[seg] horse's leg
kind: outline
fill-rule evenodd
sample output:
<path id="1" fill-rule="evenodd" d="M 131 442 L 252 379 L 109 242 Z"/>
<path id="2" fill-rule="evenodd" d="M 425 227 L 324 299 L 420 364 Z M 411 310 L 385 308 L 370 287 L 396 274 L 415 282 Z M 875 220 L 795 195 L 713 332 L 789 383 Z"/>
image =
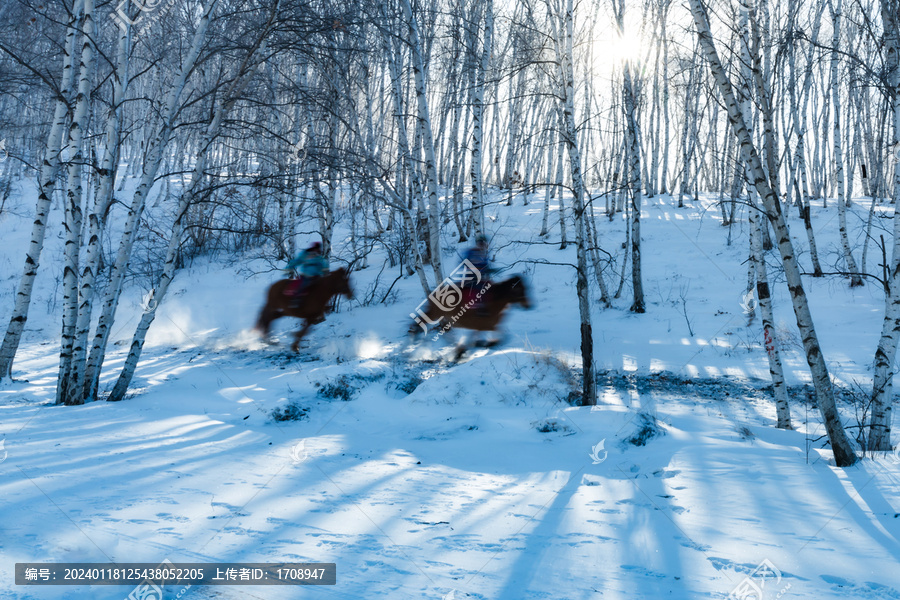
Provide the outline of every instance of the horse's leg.
<path id="1" fill-rule="evenodd" d="M 280 316 L 279 311 L 270 309 L 268 304 L 262 309 L 256 325 L 256 329 L 259 330 L 264 340 L 268 340 L 269 338 L 271 323 Z"/>
<path id="2" fill-rule="evenodd" d="M 484 343 L 484 347 L 488 348 L 492 348 L 500 345 L 504 343 L 507 337 L 505 330 L 498 328 L 494 330 L 494 333 L 498 335 L 492 339 L 488 340 Z"/>
<path id="3" fill-rule="evenodd" d="M 299 330 L 295 334 L 295 339 L 290 348 L 295 352 L 299 352 L 299 344 L 301 340 L 306 334 L 311 327 L 311 323 L 309 319 L 304 319 L 304 326 Z"/>
<path id="4" fill-rule="evenodd" d="M 418 318 L 414 319 L 408 330 L 408 335 L 414 340 L 422 334 L 428 335 L 432 331 L 436 332 L 441 330 L 443 322 L 443 316 L 430 305 L 423 315 L 420 313 Z"/>
<path id="5" fill-rule="evenodd" d="M 468 335 L 469 340 L 468 346 L 474 348 L 478 348 L 483 346 L 483 342 L 481 338 L 479 330 L 472 330 Z"/>
<path id="6" fill-rule="evenodd" d="M 277 342 L 270 337 L 270 328 L 272 323 L 277 320 L 284 316 L 284 312 L 280 308 L 274 310 L 270 312 L 268 321 L 266 325 L 266 330 L 264 337 L 264 341 L 269 344 L 273 345 Z"/>
<path id="7" fill-rule="evenodd" d="M 454 361 L 458 361 L 467 353 L 471 346 L 470 341 L 470 337 L 464 334 L 459 336 L 459 341 L 455 347 Z M 450 340 L 454 339 L 450 335 L 450 330 L 444 335 Z"/>
<path id="8" fill-rule="evenodd" d="M 407 335 L 414 340 L 418 338 L 422 335 L 428 333 L 428 326 L 426 322 L 420 319 L 418 320 L 414 320 L 410 325 L 407 330 Z"/>

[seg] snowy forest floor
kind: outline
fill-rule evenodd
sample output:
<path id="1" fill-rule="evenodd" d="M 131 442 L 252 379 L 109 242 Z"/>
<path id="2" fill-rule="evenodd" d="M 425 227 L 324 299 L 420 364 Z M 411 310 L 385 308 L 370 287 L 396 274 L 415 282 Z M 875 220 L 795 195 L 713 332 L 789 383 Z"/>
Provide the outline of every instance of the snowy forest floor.
<path id="1" fill-rule="evenodd" d="M 485 600 L 723 598 L 740 586 L 760 585 L 765 598 L 900 598 L 900 456 L 870 456 L 848 470 L 832 466 L 782 280 L 774 282 L 777 320 L 789 383 L 795 431 L 776 430 L 759 321 L 746 325 L 746 225 L 736 223 L 731 247 L 717 209 L 706 202 L 680 209 L 667 196 L 647 200 L 642 224 L 647 314 L 631 315 L 629 288 L 611 309 L 593 311 L 600 405 L 572 408 L 566 401 L 578 387 L 578 321 L 573 268 L 574 245 L 563 251 L 538 239 L 541 203 L 492 206 L 489 213 L 498 266 L 527 275 L 535 309 L 509 313 L 505 346 L 473 352 L 457 365 L 442 342 L 410 347 L 404 332 L 423 293 L 414 277 L 400 280 L 384 304 L 347 303 L 312 331 L 298 356 L 286 351 L 293 322 L 278 322 L 279 346 L 267 346 L 249 331 L 274 273 L 252 256 L 211 256 L 180 272 L 154 324 L 130 395 L 125 402 L 62 407 L 52 405 L 57 365 L 59 239 L 48 245 L 14 381 L 0 388 L 0 434 L 6 439 L 0 471 L 0 597 L 28 599 L 125 599 L 130 587 L 25 587 L 12 585 L 15 562 L 336 562 L 336 587 L 193 587 L 180 598 L 481 599 Z M 841 390 L 845 426 L 856 426 L 855 392 L 871 385 L 871 364 L 881 325 L 884 295 L 876 282 L 851 290 L 843 278 L 804 279 L 827 362 Z M 9 314 L 30 215 L 24 198 L 16 210 L 0 215 L 0 235 L 8 242 L 0 259 L 0 314 Z M 111 387 L 140 313 L 141 289 L 133 285 L 119 312 L 116 345 L 105 366 L 104 388 Z M 814 222 L 825 271 L 840 264 L 836 210 L 816 204 Z M 376 251 L 352 281 L 359 299 L 392 283 L 397 269 L 379 274 L 383 256 Z M 621 261 L 624 222 L 597 217 L 602 244 Z M 849 216 L 855 252 L 860 253 L 868 206 L 858 203 Z M 445 265 L 454 266 L 461 251 L 447 230 Z M 798 249 L 808 246 L 795 210 L 789 219 Z M 874 273 L 881 253 L 871 242 L 868 263 Z M 752 574 L 766 560 L 777 576 Z M 297 420 L 273 420 L 289 411 Z"/>

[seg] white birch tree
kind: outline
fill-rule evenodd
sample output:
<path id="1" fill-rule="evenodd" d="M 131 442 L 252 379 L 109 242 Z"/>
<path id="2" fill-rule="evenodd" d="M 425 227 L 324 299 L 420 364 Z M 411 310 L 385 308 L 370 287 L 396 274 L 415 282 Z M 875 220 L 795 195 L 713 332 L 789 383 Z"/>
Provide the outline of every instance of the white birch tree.
<path id="1" fill-rule="evenodd" d="M 66 122 L 69 116 L 68 106 L 75 77 L 74 56 L 84 0 L 74 0 L 66 30 L 66 35 L 63 47 L 62 75 L 54 105 L 54 113 L 44 149 L 44 155 L 38 179 L 38 197 L 29 245 L 26 253 L 24 270 L 17 289 L 12 314 L 0 350 L 0 381 L 12 377 L 12 366 L 27 320 L 35 281 L 40 265 L 51 204 L 60 165 L 60 153 Z"/>
<path id="2" fill-rule="evenodd" d="M 720 60 L 713 40 L 706 9 L 700 0 L 690 0 L 691 11 L 701 47 L 726 106 L 731 127 L 740 144 L 741 156 L 753 177 L 753 183 L 762 200 L 768 218 L 774 229 L 777 245 L 781 256 L 797 322 L 817 396 L 817 404 L 831 444 L 836 464 L 841 467 L 854 465 L 858 460 L 840 420 L 828 371 L 815 330 L 794 249 L 778 197 L 770 186 L 757 150 L 746 126 L 731 83 Z"/>
<path id="3" fill-rule="evenodd" d="M 892 411 L 894 367 L 900 333 L 900 210 L 900 165 L 895 164 L 892 192 L 892 199 L 894 207 L 892 253 L 881 334 L 875 354 L 871 413 L 867 446 L 868 450 L 891 451 Z M 895 0 L 880 0 L 880 8 L 884 29 L 885 61 L 892 120 L 891 127 L 892 148 L 900 150 L 900 17 L 898 11 L 900 4 Z"/>
<path id="4" fill-rule="evenodd" d="M 193 72 L 205 41 L 212 14 L 219 0 L 206 0 L 191 42 L 190 49 L 180 66 L 165 100 L 158 130 L 148 144 L 143 162 L 141 177 L 133 195 L 115 260 L 101 307 L 102 311 L 97 325 L 85 371 L 85 387 L 89 391 L 88 399 L 95 399 L 100 373 L 126 273 L 144 208 L 175 126 L 180 107 L 179 103 L 189 77 Z"/>
<path id="5" fill-rule="evenodd" d="M 93 0 L 84 0 L 82 32 L 82 48 L 79 67 L 79 79 L 71 125 L 70 125 L 67 145 L 70 156 L 68 168 L 68 184 L 65 208 L 65 264 L 63 274 L 63 316 L 59 372 L 55 402 L 70 405 L 83 403 L 81 392 L 83 365 L 78 365 L 72 370 L 73 362 L 84 353 L 84 346 L 76 346 L 76 324 L 78 312 L 78 270 L 83 220 L 84 186 L 82 175 L 85 161 L 84 148 L 84 137 L 91 104 L 91 90 L 95 56 L 94 40 L 96 35 L 93 14 Z"/>
<path id="6" fill-rule="evenodd" d="M 582 405 L 596 405 L 596 385 L 593 360 L 593 340 L 588 279 L 589 266 L 587 256 L 585 225 L 585 205 L 584 201 L 585 189 L 581 168 L 582 162 L 578 141 L 574 101 L 575 89 L 573 59 L 574 17 L 573 0 L 565 0 L 563 16 L 561 27 L 555 26 L 555 20 L 551 14 L 551 21 L 554 25 L 554 38 L 557 42 L 557 57 L 560 86 L 558 93 L 561 103 L 561 110 L 564 129 L 560 135 L 568 150 L 572 183 L 576 244 L 576 292 L 578 297 L 582 364 Z"/>

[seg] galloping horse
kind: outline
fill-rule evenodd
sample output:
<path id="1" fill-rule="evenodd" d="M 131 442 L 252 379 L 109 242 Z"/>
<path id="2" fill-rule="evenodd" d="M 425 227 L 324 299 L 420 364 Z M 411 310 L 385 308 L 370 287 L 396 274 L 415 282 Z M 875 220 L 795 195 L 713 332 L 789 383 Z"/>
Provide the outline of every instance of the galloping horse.
<path id="1" fill-rule="evenodd" d="M 442 333 L 454 327 L 478 331 L 497 331 L 505 310 L 510 304 L 517 304 L 529 310 L 531 306 L 525 282 L 520 276 L 516 275 L 509 279 L 495 283 L 483 292 L 482 305 L 477 308 L 460 305 L 444 311 L 429 299 L 427 308 L 424 312 L 425 319 L 415 321 L 410 325 L 409 334 L 414 336 L 425 331 L 428 323 L 437 325 L 435 330 Z M 464 345 L 459 345 L 456 352 L 456 359 L 461 358 L 468 348 Z M 498 338 L 492 341 L 479 344 L 491 348 L 501 342 Z"/>
<path id="2" fill-rule="evenodd" d="M 296 282 L 289 279 L 280 280 L 271 285 L 267 293 L 266 302 L 259 316 L 256 327 L 268 339 L 270 324 L 276 319 L 286 316 L 304 319 L 304 326 L 295 333 L 295 338 L 291 347 L 294 352 L 298 351 L 299 343 L 312 325 L 323 321 L 327 307 L 334 296 L 341 294 L 350 299 L 354 297 L 350 284 L 348 271 L 343 267 L 320 278 L 311 284 L 307 293 L 300 306 L 292 306 L 293 298 L 284 294 L 288 287 Z"/>

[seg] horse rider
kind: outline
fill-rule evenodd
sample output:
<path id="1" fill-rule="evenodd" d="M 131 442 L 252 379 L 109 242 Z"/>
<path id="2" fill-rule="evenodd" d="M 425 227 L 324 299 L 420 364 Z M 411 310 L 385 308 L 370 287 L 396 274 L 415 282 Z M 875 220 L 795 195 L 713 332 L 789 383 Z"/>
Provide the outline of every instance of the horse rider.
<path id="1" fill-rule="evenodd" d="M 475 297 L 480 288 L 484 286 L 493 270 L 490 265 L 489 252 L 489 245 L 488 238 L 483 234 L 479 234 L 475 239 L 475 245 L 466 251 L 464 258 L 470 262 L 472 267 L 478 270 L 481 276 L 481 280 L 480 284 L 476 283 L 475 278 L 467 280 L 464 289 L 464 302 L 467 302 Z M 483 298 L 480 298 L 474 308 L 480 310 L 483 305 Z"/>
<path id="2" fill-rule="evenodd" d="M 484 275 L 490 270 L 488 253 L 489 247 L 487 237 L 483 234 L 479 234 L 475 239 L 475 245 L 466 251 L 464 258 L 470 262 L 472 266 Z"/>
<path id="3" fill-rule="evenodd" d="M 284 270 L 293 273 L 299 273 L 299 280 L 292 292 L 294 299 L 293 305 L 298 305 L 311 287 L 318 279 L 329 272 L 329 260 L 323 255 L 321 242 L 315 240 L 308 248 L 302 251 L 293 259 L 289 262 Z"/>

